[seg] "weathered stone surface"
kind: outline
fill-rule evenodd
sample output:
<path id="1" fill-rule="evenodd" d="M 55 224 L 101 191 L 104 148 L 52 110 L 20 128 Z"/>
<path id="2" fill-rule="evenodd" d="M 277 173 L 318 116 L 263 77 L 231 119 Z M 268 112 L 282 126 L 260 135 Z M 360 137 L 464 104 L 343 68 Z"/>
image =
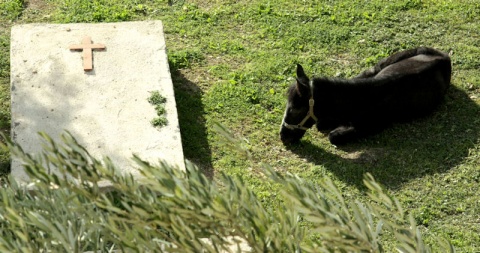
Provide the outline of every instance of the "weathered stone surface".
<path id="1" fill-rule="evenodd" d="M 30 153 L 38 153 L 40 149 L 38 132 L 45 132 L 56 140 L 66 129 L 95 157 L 109 156 L 122 171 L 135 174 L 138 172 L 131 160 L 132 154 L 137 154 L 143 159 L 156 163 L 161 159 L 184 170 L 184 160 L 172 82 L 168 64 L 162 23 L 158 21 L 91 24 L 29 24 L 12 27 L 11 46 L 11 83 L 12 139 Z M 93 69 L 85 72 L 81 51 L 70 50 L 69 46 L 81 44 L 83 39 L 88 36 L 95 43 L 103 44 L 106 48 L 102 50 L 93 50 Z M 166 117 L 169 123 L 165 126 L 158 128 L 152 126 L 151 120 L 157 116 L 155 109 L 148 101 L 152 91 L 159 91 L 162 96 L 166 98 Z M 20 163 L 13 159 L 12 164 L 12 175 L 21 181 L 29 180 Z"/>

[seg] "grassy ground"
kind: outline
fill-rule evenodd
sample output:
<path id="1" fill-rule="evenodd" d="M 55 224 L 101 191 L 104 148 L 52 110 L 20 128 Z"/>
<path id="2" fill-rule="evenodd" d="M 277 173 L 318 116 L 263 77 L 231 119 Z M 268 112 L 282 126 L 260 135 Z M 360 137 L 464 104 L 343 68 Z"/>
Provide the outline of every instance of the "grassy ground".
<path id="1" fill-rule="evenodd" d="M 159 19 L 164 22 L 170 65 L 175 86 L 184 151 L 186 158 L 196 163 L 214 178 L 216 172 L 223 171 L 243 177 L 267 205 L 275 208 L 279 186 L 266 184 L 257 169 L 266 163 L 279 170 L 298 174 L 314 182 L 330 176 L 343 190 L 347 198 L 364 198 L 362 175 L 368 171 L 390 191 L 395 194 L 414 217 L 426 235 L 436 235 L 450 240 L 459 252 L 480 252 L 480 202 L 478 198 L 480 175 L 480 40 L 480 3 L 475 0 L 394 0 L 386 2 L 382 0 L 329 0 L 315 1 L 281 0 L 277 1 L 257 0 L 244 1 L 218 0 L 96 0 L 92 1 L 70 0 L 4 0 L 0 5 L 0 126 L 3 132 L 9 130 L 9 30 L 12 25 L 33 22 L 106 22 Z M 340 148 L 333 147 L 322 134 L 312 130 L 308 132 L 300 145 L 287 149 L 279 141 L 278 132 L 284 109 L 286 88 L 293 81 L 295 64 L 302 63 L 308 75 L 350 77 L 371 66 L 380 59 L 396 51 L 422 45 L 452 52 L 453 68 L 453 87 L 449 92 L 444 105 L 432 116 L 410 124 L 400 124 L 374 137 Z M 241 139 L 252 154 L 252 159 L 248 160 L 227 148 L 222 139 L 212 128 L 216 122 L 222 123 Z M 8 155 L 0 154 L 1 168 L 4 173 L 8 171 Z"/>

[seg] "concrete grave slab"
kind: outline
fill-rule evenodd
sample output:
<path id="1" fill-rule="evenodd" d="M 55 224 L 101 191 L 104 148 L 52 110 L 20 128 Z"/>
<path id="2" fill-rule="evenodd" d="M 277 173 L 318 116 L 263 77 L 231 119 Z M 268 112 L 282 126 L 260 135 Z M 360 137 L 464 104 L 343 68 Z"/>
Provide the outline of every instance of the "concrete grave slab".
<path id="1" fill-rule="evenodd" d="M 122 172 L 139 174 L 131 160 L 133 154 L 139 155 L 142 159 L 155 163 L 161 160 L 185 170 L 184 159 L 172 82 L 167 59 L 163 28 L 161 21 L 90 24 L 30 24 L 13 26 L 11 36 L 11 91 L 12 137 L 27 153 L 39 153 L 41 150 L 38 132 L 42 131 L 57 140 L 66 129 L 93 155 L 98 158 L 109 156 Z M 162 127 L 155 127 L 150 123 L 157 115 L 154 107 L 147 100 L 155 90 L 167 99 L 165 104 L 167 125 Z M 18 181 L 29 181 L 19 161 L 12 160 L 12 174 Z"/>

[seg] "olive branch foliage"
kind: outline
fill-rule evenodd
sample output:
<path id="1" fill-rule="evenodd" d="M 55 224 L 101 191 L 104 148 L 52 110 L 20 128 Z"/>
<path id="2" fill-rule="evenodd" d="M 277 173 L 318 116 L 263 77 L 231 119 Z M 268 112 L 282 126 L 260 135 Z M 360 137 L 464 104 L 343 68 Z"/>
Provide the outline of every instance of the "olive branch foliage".
<path id="1" fill-rule="evenodd" d="M 237 252 L 241 251 L 260 252 L 385 252 L 382 235 L 388 233 L 396 239 L 396 249 L 400 252 L 430 252 L 436 248 L 454 252 L 450 244 L 441 240 L 435 245 L 428 246 L 424 244 L 421 234 L 411 216 L 407 215 L 396 199 L 384 191 L 371 175 L 365 175 L 364 182 L 371 200 L 367 203 L 345 200 L 336 185 L 327 177 L 319 184 L 314 185 L 295 175 L 279 173 L 266 164 L 262 170 L 267 179 L 282 186 L 282 197 L 284 201 L 273 210 L 266 209 L 241 178 L 221 173 L 218 180 L 212 180 L 203 175 L 195 165 L 187 162 L 185 172 L 163 162 L 154 165 L 133 156 L 141 174 L 137 177 L 121 174 L 109 158 L 96 159 L 68 133 L 63 134 L 58 143 L 42 132 L 43 153 L 34 155 L 28 154 L 20 147 L 4 137 L 2 148 L 9 150 L 12 156 L 20 161 L 32 182 L 27 186 L 19 184 L 12 177 L 0 190 L 1 197 L 0 214 L 0 252 Z M 219 128 L 221 133 L 241 152 L 249 153 L 226 128 Z M 240 243 L 249 245 L 240 249 Z"/>

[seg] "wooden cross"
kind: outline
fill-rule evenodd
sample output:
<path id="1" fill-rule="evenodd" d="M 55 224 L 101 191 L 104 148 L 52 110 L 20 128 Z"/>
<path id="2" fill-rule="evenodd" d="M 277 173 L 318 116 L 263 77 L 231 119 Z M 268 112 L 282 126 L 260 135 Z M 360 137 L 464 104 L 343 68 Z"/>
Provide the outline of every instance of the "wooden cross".
<path id="1" fill-rule="evenodd" d="M 84 71 L 91 71 L 93 68 L 93 52 L 92 54 L 93 49 L 105 49 L 105 45 L 101 44 L 92 44 L 91 37 L 87 36 L 85 37 L 84 37 L 81 44 L 77 45 L 72 45 L 68 48 L 71 50 L 79 50 L 83 51 L 83 61 Z"/>

